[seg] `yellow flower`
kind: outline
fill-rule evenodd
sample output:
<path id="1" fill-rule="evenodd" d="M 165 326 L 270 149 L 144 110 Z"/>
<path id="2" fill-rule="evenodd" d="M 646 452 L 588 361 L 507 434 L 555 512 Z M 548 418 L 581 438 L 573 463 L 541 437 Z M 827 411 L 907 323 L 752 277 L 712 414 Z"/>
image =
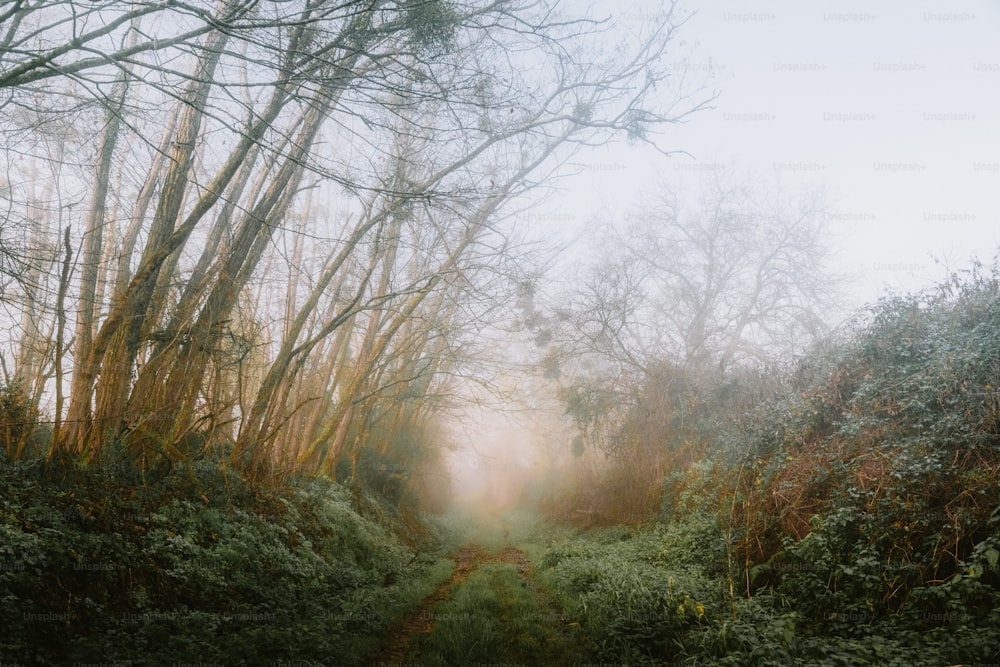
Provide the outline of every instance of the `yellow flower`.
<path id="1" fill-rule="evenodd" d="M 704 612 L 705 612 L 704 606 L 700 604 L 696 604 L 696 610 L 699 617 L 700 617 L 704 616 Z"/>

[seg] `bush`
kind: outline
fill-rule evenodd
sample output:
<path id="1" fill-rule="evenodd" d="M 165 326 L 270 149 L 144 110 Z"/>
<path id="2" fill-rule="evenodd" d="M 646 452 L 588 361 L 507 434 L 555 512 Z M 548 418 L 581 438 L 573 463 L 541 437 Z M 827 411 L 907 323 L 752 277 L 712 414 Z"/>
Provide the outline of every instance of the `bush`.
<path id="1" fill-rule="evenodd" d="M 552 549 L 540 560 L 545 580 L 563 604 L 567 614 L 581 623 L 595 645 L 601 659 L 640 664 L 658 664 L 698 653 L 693 641 L 700 637 L 700 629 L 712 619 L 722 617 L 728 608 L 724 580 L 707 576 L 694 546 L 705 536 L 698 528 L 709 528 L 705 525 L 629 532 L 626 540 L 621 532 L 611 529 L 584 535 Z M 694 543 L 686 541 L 684 535 L 695 537 Z"/>
<path id="2" fill-rule="evenodd" d="M 1000 273 L 976 269 L 929 292 L 882 300 L 856 321 L 842 341 L 819 348 L 786 380 L 788 389 L 726 425 L 689 403 L 684 434 L 707 439 L 702 458 L 676 466 L 664 479 L 663 524 L 634 534 L 629 541 L 609 541 L 607 532 L 594 533 L 554 548 L 542 558 L 550 584 L 603 648 L 602 658 L 625 656 L 631 661 L 706 660 L 714 664 L 766 665 L 802 662 L 827 665 L 932 664 L 987 663 L 1000 660 L 1000 388 Z M 677 439 L 676 433 L 658 440 L 668 450 Z M 705 610 L 692 619 L 688 600 Z"/>
<path id="3" fill-rule="evenodd" d="M 0 622 L 5 627 L 0 646 L 3 659 L 30 664 L 67 664 L 72 662 L 201 663 L 324 662 L 334 659 L 338 665 L 361 664 L 378 637 L 419 597 L 430 592 L 451 568 L 432 557 L 419 558 L 387 529 L 361 516 L 351 505 L 351 494 L 334 483 L 318 479 L 297 479 L 280 489 L 250 488 L 241 478 L 208 461 L 179 465 L 154 486 L 143 486 L 140 477 L 109 458 L 99 465 L 83 467 L 57 461 L 47 466 L 29 461 L 6 465 L 0 484 Z"/>

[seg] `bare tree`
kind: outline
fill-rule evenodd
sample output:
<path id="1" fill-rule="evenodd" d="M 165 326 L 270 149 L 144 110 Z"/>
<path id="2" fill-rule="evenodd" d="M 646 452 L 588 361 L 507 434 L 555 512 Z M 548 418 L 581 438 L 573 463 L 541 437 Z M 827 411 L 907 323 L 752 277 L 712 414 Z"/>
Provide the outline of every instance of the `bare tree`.
<path id="1" fill-rule="evenodd" d="M 815 194 L 796 194 L 723 169 L 705 177 L 699 196 L 684 198 L 682 191 L 665 185 L 629 211 L 620 230 L 602 222 L 602 245 L 570 294 L 548 315 L 533 313 L 534 329 L 554 342 L 545 345 L 545 373 L 559 383 L 559 391 L 584 443 L 602 450 L 630 471 L 659 469 L 669 446 L 699 441 L 698 427 L 708 405 L 718 415 L 745 403 L 745 396 L 735 394 L 725 401 L 710 392 L 732 382 L 743 387 L 761 369 L 778 368 L 825 333 L 829 317 L 837 311 L 839 277 L 827 267 L 828 251 L 823 200 Z"/>
<path id="2" fill-rule="evenodd" d="M 59 446 L 95 459 L 111 439 L 124 438 L 137 458 L 186 456 L 175 446 L 194 431 L 231 435 L 237 460 L 257 466 L 288 460 L 328 471 L 343 455 L 356 459 L 371 414 L 385 414 L 398 430 L 428 414 L 417 405 L 395 412 L 382 400 L 406 390 L 416 400 L 433 394 L 433 379 L 459 362 L 449 338 L 477 326 L 464 297 L 492 289 L 505 267 L 507 210 L 576 150 L 621 136 L 654 143 L 657 129 L 703 107 L 707 100 L 657 85 L 667 78 L 661 62 L 681 23 L 672 11 L 633 34 L 615 34 L 612 22 L 560 17 L 553 2 L 491 0 L 339 3 L 326 0 L 286 2 L 15 2 L 0 11 L 6 26 L 0 38 L 0 86 L 7 109 L 22 115 L 49 99 L 52 118 L 85 119 L 101 129 L 84 143 L 93 156 L 70 175 L 85 204 L 74 211 L 81 269 L 59 296 L 59 309 L 75 303 L 74 371 Z M 39 127 L 22 124 L 5 139 L 16 149 Z M 613 37 L 621 44 L 611 61 L 600 49 Z M 54 248 L 66 220 L 47 228 Z"/>
<path id="3" fill-rule="evenodd" d="M 823 202 L 814 194 L 798 195 L 735 177 L 732 172 L 715 171 L 705 180 L 696 207 L 685 202 L 677 191 L 666 185 L 630 212 L 624 230 L 609 235 L 613 240 L 583 282 L 573 320 L 580 335 L 578 345 L 645 376 L 665 361 L 695 373 L 708 372 L 723 374 L 742 364 L 771 363 L 800 350 L 824 332 L 838 289 L 838 276 L 827 267 L 828 247 Z"/>

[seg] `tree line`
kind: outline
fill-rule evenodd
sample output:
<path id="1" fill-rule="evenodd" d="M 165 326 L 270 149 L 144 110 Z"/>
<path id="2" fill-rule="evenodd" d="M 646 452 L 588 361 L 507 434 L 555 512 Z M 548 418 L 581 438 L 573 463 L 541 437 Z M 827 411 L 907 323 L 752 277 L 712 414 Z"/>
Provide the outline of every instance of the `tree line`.
<path id="1" fill-rule="evenodd" d="M 573 151 L 618 137 L 657 144 L 659 130 L 708 104 L 670 79 L 664 60 L 684 19 L 673 5 L 646 21 L 619 24 L 578 13 L 555 2 L 528 0 L 217 1 L 71 2 L 15 0 L 0 11 L 0 127 L 5 165 L 2 226 L 3 383 L 52 416 L 50 454 L 97 462 L 112 444 L 144 467 L 196 457 L 218 444 L 230 460 L 250 471 L 303 470 L 332 473 L 345 464 L 353 477 L 362 451 L 388 456 L 392 436 L 371 442 L 370 433 L 401 434 L 422 429 L 476 350 L 474 332 L 496 314 L 528 268 L 518 246 L 513 205 L 552 175 Z"/>

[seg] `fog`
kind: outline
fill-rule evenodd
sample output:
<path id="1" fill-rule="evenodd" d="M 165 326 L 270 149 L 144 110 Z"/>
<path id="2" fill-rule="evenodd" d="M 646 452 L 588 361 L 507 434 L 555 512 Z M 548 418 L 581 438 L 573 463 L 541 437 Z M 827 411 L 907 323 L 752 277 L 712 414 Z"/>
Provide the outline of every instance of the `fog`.
<path id="1" fill-rule="evenodd" d="M 0 3 L 0 634 L 0 664 L 360 665 L 1000 664 L 1000 38 L 1000 4 L 992 0 L 893 2 L 682 0 L 185 0 L 17 0 Z"/>
<path id="2" fill-rule="evenodd" d="M 552 193 L 522 215 L 537 241 L 566 247 L 540 285 L 541 298 L 563 299 L 566 288 L 582 279 L 579 268 L 601 244 L 593 241 L 603 230 L 627 225 L 630 207 L 641 208 L 664 184 L 694 197 L 712 174 L 733 172 L 790 193 L 819 193 L 832 273 L 842 280 L 839 307 L 826 313 L 833 327 L 853 316 L 856 309 L 883 296 L 928 288 L 978 259 L 988 263 L 1000 246 L 1000 217 L 995 198 L 1000 179 L 1000 43 L 994 37 L 1000 25 L 1000 8 L 993 2 L 963 2 L 945 7 L 935 3 L 798 3 L 790 0 L 751 5 L 710 0 L 685 7 L 685 35 L 669 56 L 670 80 L 677 86 L 716 94 L 712 107 L 666 129 L 659 142 L 673 153 L 667 157 L 639 143 L 619 143 L 578 153 L 564 167 Z M 509 506 L 527 484 L 568 463 L 553 454 L 553 448 L 567 450 L 575 432 L 563 406 L 552 400 L 540 408 L 496 400 L 463 413 L 452 426 L 459 449 L 450 456 L 457 501 L 498 508 Z M 625 12 L 610 3 L 596 3 L 591 13 L 638 26 L 660 11 L 656 3 L 639 3 Z"/>
<path id="3" fill-rule="evenodd" d="M 887 293 L 923 288 L 966 265 L 973 256 L 989 259 L 1000 242 L 1000 223 L 993 194 L 1000 183 L 1000 43 L 993 39 L 1000 24 L 1000 7 L 989 2 L 932 3 L 798 2 L 784 1 L 745 4 L 710 0 L 689 6 L 688 38 L 674 52 L 670 70 L 674 78 L 720 93 L 713 107 L 666 131 L 665 145 L 688 154 L 666 158 L 635 146 L 615 146 L 579 157 L 580 174 L 564 181 L 562 194 L 546 208 L 555 228 L 584 224 L 597 210 L 613 220 L 626 205 L 664 181 L 693 187 L 701 174 L 736 166 L 768 178 L 777 178 L 790 187 L 823 189 L 830 200 L 825 214 L 836 242 L 836 262 L 852 277 L 851 302 L 857 306 Z"/>
<path id="4" fill-rule="evenodd" d="M 561 473 L 565 473 L 571 460 L 570 444 L 575 432 L 566 416 L 564 407 L 551 395 L 546 396 L 540 392 L 536 381 L 511 382 L 510 390 L 516 392 L 518 397 L 505 402 L 495 399 L 465 406 L 452 415 L 445 428 L 454 447 L 448 456 L 454 507 L 494 517 L 525 503 L 531 497 L 530 485 L 539 485 Z"/>

